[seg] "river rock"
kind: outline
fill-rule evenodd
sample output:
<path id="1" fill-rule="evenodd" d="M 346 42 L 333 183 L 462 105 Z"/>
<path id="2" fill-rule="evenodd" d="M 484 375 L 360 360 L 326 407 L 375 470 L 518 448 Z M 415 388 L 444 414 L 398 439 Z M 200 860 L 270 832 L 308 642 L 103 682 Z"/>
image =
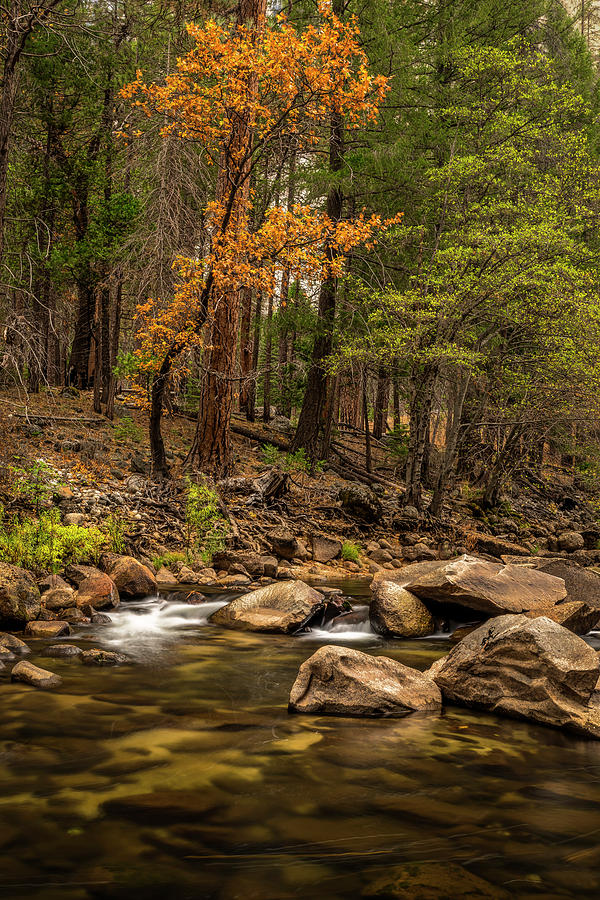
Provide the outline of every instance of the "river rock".
<path id="1" fill-rule="evenodd" d="M 531 610 L 524 613 L 530 618 L 537 618 L 541 616 L 546 616 L 576 634 L 584 635 L 597 626 L 600 621 L 600 609 L 592 607 L 581 601 L 563 602 L 552 608 L 546 608 L 542 607 Z"/>
<path id="2" fill-rule="evenodd" d="M 68 658 L 82 655 L 82 650 L 75 645 L 64 643 L 48 646 L 44 651 L 42 655 L 55 658 Z"/>
<path id="3" fill-rule="evenodd" d="M 327 563 L 339 557 L 342 549 L 342 544 L 339 540 L 320 534 L 313 534 L 310 539 L 313 561 L 321 563 Z"/>
<path id="4" fill-rule="evenodd" d="M 386 657 L 375 657 L 354 649 L 329 645 L 320 648 L 301 665 L 290 694 L 288 710 L 295 712 L 347 716 L 403 716 L 415 710 L 438 712 L 441 708 L 441 695 L 433 681 L 418 671 Z"/>
<path id="5" fill-rule="evenodd" d="M 242 566 L 246 574 L 253 578 L 258 578 L 264 576 L 264 564 L 263 559 L 260 554 L 254 552 L 238 551 L 221 551 L 214 554 L 212 560 L 214 567 L 218 570 L 222 570 L 235 575 L 235 566 Z"/>
<path id="6" fill-rule="evenodd" d="M 43 594 L 53 588 L 68 588 L 71 586 L 62 577 L 56 574 L 49 574 L 36 583 L 41 594 Z"/>
<path id="7" fill-rule="evenodd" d="M 19 638 L 12 634 L 0 632 L 0 646 L 10 651 L 10 652 L 24 655 L 31 652 L 27 644 Z"/>
<path id="8" fill-rule="evenodd" d="M 11 680 L 14 682 L 21 682 L 42 689 L 48 689 L 60 686 L 62 683 L 62 678 L 58 675 L 35 665 L 28 661 L 22 660 L 15 665 L 11 672 Z"/>
<path id="9" fill-rule="evenodd" d="M 102 567 L 114 582 L 121 597 L 137 598 L 156 594 L 157 588 L 156 578 L 148 568 L 130 556 L 115 556 L 111 554 L 107 554 L 101 558 Z"/>
<path id="10" fill-rule="evenodd" d="M 369 610 L 369 617 L 373 630 L 380 634 L 401 637 L 417 637 L 431 634 L 435 629 L 433 618 L 421 600 L 401 586 L 391 581 L 378 580 L 373 595 Z"/>
<path id="11" fill-rule="evenodd" d="M 545 560 L 543 558 L 536 561 L 535 568 L 542 572 L 564 580 L 567 593 L 566 601 L 582 601 L 588 606 L 600 610 L 600 575 L 593 571 L 581 567 L 566 559 L 555 559 Z"/>
<path id="12" fill-rule="evenodd" d="M 303 582 L 291 580 L 272 584 L 251 592 L 233 600 L 210 617 L 211 623 L 241 630 L 292 633 L 302 627 L 323 605 L 323 595 Z"/>
<path id="13" fill-rule="evenodd" d="M 436 662 L 427 673 L 439 686 L 445 699 L 461 704 L 585 733 L 600 738 L 600 709 L 596 706 L 594 692 L 600 676 L 599 658 L 597 653 L 579 637 L 546 617 L 531 619 L 524 615 L 504 615 L 491 620 L 465 636 L 446 656 Z"/>
<path id="14" fill-rule="evenodd" d="M 42 606 L 51 610 L 57 610 L 72 607 L 75 603 L 75 591 L 69 586 L 62 587 L 58 586 L 47 590 L 42 594 L 41 599 Z"/>
<path id="15" fill-rule="evenodd" d="M 352 516 L 367 522 L 377 522 L 382 518 L 383 512 L 383 508 L 379 499 L 374 492 L 361 485 L 351 485 L 340 489 L 338 493 L 338 499 L 341 503 L 342 509 Z"/>
<path id="16" fill-rule="evenodd" d="M 119 606 L 120 600 L 119 592 L 113 580 L 105 573 L 98 571 L 97 573 L 85 578 L 80 582 L 76 595 L 76 603 L 80 608 L 87 605 L 99 610 L 106 609 L 115 608 Z"/>
<path id="17" fill-rule="evenodd" d="M 68 580 L 77 587 L 86 579 L 93 576 L 103 575 L 101 570 L 94 566 L 79 564 L 70 564 L 65 570 L 65 575 Z"/>
<path id="18" fill-rule="evenodd" d="M 39 620 L 29 622 L 26 627 L 25 632 L 26 635 L 37 638 L 53 638 L 70 634 L 71 630 L 68 622 L 64 621 L 45 621 Z"/>
<path id="19" fill-rule="evenodd" d="M 425 601 L 433 601 L 453 604 L 493 615 L 509 612 L 519 613 L 541 607 L 552 607 L 565 598 L 567 592 L 563 580 L 524 566 L 508 565 L 486 561 L 465 554 L 407 583 L 409 590 Z"/>
<path id="20" fill-rule="evenodd" d="M 0 561 L 0 623 L 15 624 L 22 624 L 34 619 L 39 615 L 41 607 L 40 592 L 31 573 L 19 567 Z"/>
<path id="21" fill-rule="evenodd" d="M 81 660 L 85 665 L 106 666 L 114 666 L 124 664 L 129 662 L 128 657 L 115 651 L 110 651 L 97 648 L 92 648 L 81 653 Z"/>
<path id="22" fill-rule="evenodd" d="M 109 616 L 103 613 L 96 613 L 91 616 L 91 623 L 101 625 L 105 624 L 109 624 L 113 621 Z"/>

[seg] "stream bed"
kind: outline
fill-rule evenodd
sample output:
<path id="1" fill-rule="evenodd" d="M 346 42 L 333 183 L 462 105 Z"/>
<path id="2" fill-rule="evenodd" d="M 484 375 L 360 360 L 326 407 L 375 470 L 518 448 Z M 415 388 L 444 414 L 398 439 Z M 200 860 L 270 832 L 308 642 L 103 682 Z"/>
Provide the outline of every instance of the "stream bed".
<path id="1" fill-rule="evenodd" d="M 122 604 L 109 626 L 79 628 L 67 642 L 126 651 L 135 664 L 112 669 L 85 667 L 76 660 L 43 657 L 48 641 L 30 641 L 32 661 L 64 676 L 61 689 L 43 692 L 9 682 L 9 667 L 0 674 L 0 897 L 49 900 L 214 898 L 218 900 L 283 900 L 288 897 L 345 900 L 363 896 L 421 898 L 487 897 L 580 898 L 600 895 L 600 744 L 539 726 L 450 707 L 440 716 L 409 716 L 403 719 L 354 719 L 288 715 L 286 700 L 300 664 L 323 643 L 344 643 L 424 669 L 450 648 L 447 638 L 386 642 L 362 624 L 293 637 L 227 631 L 207 624 L 208 615 L 225 601 L 218 597 L 196 606 L 150 598 L 139 603 Z M 347 584 L 345 591 L 364 604 L 364 584 Z"/>

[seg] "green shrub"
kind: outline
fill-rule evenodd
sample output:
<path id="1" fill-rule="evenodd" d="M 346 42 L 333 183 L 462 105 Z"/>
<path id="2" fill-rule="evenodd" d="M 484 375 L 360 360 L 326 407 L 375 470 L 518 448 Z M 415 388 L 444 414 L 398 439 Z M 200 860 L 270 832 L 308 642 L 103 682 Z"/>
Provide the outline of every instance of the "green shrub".
<path id="1" fill-rule="evenodd" d="M 0 559 L 37 573 L 55 572 L 72 563 L 87 562 L 97 562 L 100 554 L 106 544 L 106 536 L 96 527 L 66 526 L 60 523 L 60 515 L 58 511 L 43 512 L 36 518 L 25 518 L 20 520 L 16 517 L 7 518 L 0 506 Z"/>
<path id="2" fill-rule="evenodd" d="M 102 530 L 106 535 L 109 548 L 113 553 L 120 554 L 124 554 L 126 547 L 126 539 L 128 535 L 128 528 L 125 519 L 117 512 L 108 516 Z"/>
<path id="3" fill-rule="evenodd" d="M 167 551 L 154 559 L 153 564 L 157 570 L 164 566 L 168 568 L 178 562 L 182 562 L 186 561 L 186 554 L 182 552 L 172 551 Z"/>
<path id="4" fill-rule="evenodd" d="M 194 550 L 200 551 L 200 555 L 205 564 L 209 565 L 215 552 L 224 549 L 226 536 L 229 530 L 229 523 L 223 514 L 217 493 L 206 484 L 188 481 L 186 504 L 186 525 L 188 553 L 191 557 Z"/>
<path id="5" fill-rule="evenodd" d="M 348 561 L 356 563 L 360 563 L 360 545 L 359 545 L 352 541 L 347 540 L 342 543 L 341 556 L 344 561 Z"/>

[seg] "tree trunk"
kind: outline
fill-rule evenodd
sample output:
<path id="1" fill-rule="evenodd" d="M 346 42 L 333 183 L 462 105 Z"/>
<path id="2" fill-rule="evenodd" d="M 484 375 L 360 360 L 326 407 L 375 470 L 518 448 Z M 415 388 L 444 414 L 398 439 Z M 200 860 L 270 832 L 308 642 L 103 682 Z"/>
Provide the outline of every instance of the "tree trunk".
<path id="1" fill-rule="evenodd" d="M 389 401 L 389 375 L 384 366 L 380 366 L 377 378 L 377 388 L 375 404 L 374 417 L 373 436 L 379 441 L 387 430 L 387 425 Z"/>
<path id="2" fill-rule="evenodd" d="M 405 503 L 421 510 L 422 502 L 423 474 L 423 465 L 429 443 L 429 432 L 436 377 L 435 370 L 425 366 L 424 370 L 412 373 L 411 380 L 410 424 L 409 443 L 406 470 L 406 488 Z"/>
<path id="3" fill-rule="evenodd" d="M 452 387 L 452 402 L 448 404 L 449 419 L 446 430 L 444 455 L 442 460 L 429 510 L 433 515 L 438 516 L 451 484 L 451 479 L 454 472 L 462 422 L 462 413 L 471 374 L 467 372 L 457 377 Z"/>
<path id="4" fill-rule="evenodd" d="M 269 422 L 271 418 L 271 377 L 272 355 L 272 327 L 273 305 L 273 294 L 269 293 L 267 313 L 267 319 L 265 341 L 265 370 L 263 382 L 263 422 Z"/>
<path id="5" fill-rule="evenodd" d="M 240 411 L 247 413 L 248 409 L 250 381 L 249 380 L 252 364 L 252 348 L 251 331 L 252 309 L 252 289 L 248 287 L 242 287 L 241 312 L 240 359 L 240 375 L 241 379 L 240 383 L 239 406 Z"/>
<path id="6" fill-rule="evenodd" d="M 197 427 L 189 461 L 205 471 L 210 471 L 219 476 L 227 475 L 231 467 L 231 454 L 229 432 L 230 419 L 233 406 L 233 386 L 235 374 L 240 298 L 238 288 L 221 290 L 218 294 L 213 287 L 214 317 L 212 327 L 211 348 L 207 354 L 207 368 L 199 407 Z M 239 121 L 233 126 L 228 146 L 222 153 L 217 189 L 217 201 L 229 198 L 231 211 L 229 227 L 236 228 L 236 221 L 243 217 L 247 210 L 250 196 L 250 168 L 247 148 L 252 145 L 253 135 L 247 118 L 240 116 Z M 266 0 L 241 0 L 237 21 L 259 30 L 266 19 Z M 256 95 L 258 88 L 256 77 L 252 76 L 246 86 L 249 97 Z M 240 155 L 244 161 L 239 163 Z"/>
<path id="7" fill-rule="evenodd" d="M 371 473 L 372 467 L 371 440 L 371 436 L 369 422 L 367 393 L 368 375 L 366 365 L 363 370 L 362 383 L 362 403 L 365 439 L 365 468 L 368 473 Z"/>
<path id="8" fill-rule="evenodd" d="M 254 376 L 250 384 L 249 391 L 247 415 L 248 421 L 254 422 L 256 417 L 257 372 L 259 358 L 260 338 L 262 311 L 262 294 L 257 291 L 254 325 L 254 329 L 252 351 L 252 369 Z"/>

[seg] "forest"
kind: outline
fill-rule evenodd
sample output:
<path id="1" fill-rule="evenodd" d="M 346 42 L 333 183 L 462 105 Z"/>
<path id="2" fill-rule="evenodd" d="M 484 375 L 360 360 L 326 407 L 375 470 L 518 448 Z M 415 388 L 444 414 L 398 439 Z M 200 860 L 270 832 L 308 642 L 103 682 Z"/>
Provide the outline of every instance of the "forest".
<path id="1" fill-rule="evenodd" d="M 596 898 L 600 891 L 600 97 L 600 5 L 588 0 L 0 0 L 0 706 L 0 893 L 29 900 L 237 900 L 351 900 L 355 898 Z"/>

